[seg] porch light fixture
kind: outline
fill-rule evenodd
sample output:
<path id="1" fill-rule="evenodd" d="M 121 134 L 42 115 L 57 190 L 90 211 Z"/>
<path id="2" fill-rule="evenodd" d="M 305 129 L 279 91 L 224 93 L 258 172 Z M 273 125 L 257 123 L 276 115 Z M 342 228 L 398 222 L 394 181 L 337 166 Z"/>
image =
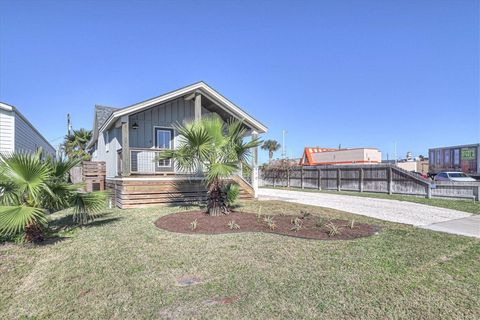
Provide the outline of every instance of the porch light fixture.
<path id="1" fill-rule="evenodd" d="M 139 128 L 139 126 L 136 122 L 132 125 L 132 129 L 136 129 L 135 130 Z"/>

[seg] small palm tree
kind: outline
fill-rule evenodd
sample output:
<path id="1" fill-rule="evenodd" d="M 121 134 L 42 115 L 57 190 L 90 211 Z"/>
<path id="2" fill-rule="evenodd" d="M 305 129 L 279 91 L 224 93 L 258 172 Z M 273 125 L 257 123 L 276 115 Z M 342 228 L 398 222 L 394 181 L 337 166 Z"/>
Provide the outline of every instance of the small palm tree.
<path id="1" fill-rule="evenodd" d="M 89 160 L 91 156 L 86 150 L 88 143 L 92 137 L 92 131 L 81 128 L 80 130 L 75 130 L 70 134 L 65 137 L 62 147 L 66 156 L 70 158 L 76 159 Z"/>
<path id="2" fill-rule="evenodd" d="M 225 181 L 238 171 L 241 163 L 246 163 L 250 156 L 251 148 L 257 147 L 261 143 L 258 138 L 245 142 L 247 131 L 242 122 L 234 120 L 224 123 L 217 115 L 197 121 L 175 126 L 179 136 L 179 147 L 174 150 L 165 150 L 160 153 L 159 160 L 173 159 L 178 170 L 193 173 L 202 174 L 206 183 L 208 192 L 207 205 L 207 212 L 213 216 L 229 213 L 225 188 Z"/>
<path id="3" fill-rule="evenodd" d="M 69 184 L 67 180 L 70 169 L 78 164 L 79 160 L 56 160 L 52 159 L 42 160 L 40 151 L 35 154 L 19 153 L 8 155 L 0 155 L 0 235 L 13 235 L 23 232 L 25 240 L 29 242 L 43 240 L 43 231 L 47 223 L 46 214 L 52 212 L 72 207 L 74 208 L 73 222 L 81 224 L 94 218 L 95 214 L 103 208 L 105 203 L 105 193 L 85 193 L 79 190 L 81 186 Z"/>
<path id="4" fill-rule="evenodd" d="M 269 154 L 269 163 L 273 162 L 272 161 L 273 155 L 274 152 L 279 150 L 281 147 L 281 145 L 275 140 L 267 140 L 265 141 L 264 141 L 261 147 L 262 150 L 268 150 Z"/>

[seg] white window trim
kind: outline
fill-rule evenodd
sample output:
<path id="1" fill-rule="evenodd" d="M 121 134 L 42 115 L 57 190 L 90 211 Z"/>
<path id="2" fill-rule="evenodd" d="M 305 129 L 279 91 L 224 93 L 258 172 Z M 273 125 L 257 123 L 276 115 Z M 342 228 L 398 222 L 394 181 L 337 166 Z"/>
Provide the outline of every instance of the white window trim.
<path id="1" fill-rule="evenodd" d="M 109 130 L 105 131 L 105 137 L 104 135 L 105 141 L 105 151 L 108 152 L 109 152 L 109 131 L 107 131 Z"/>
<path id="2" fill-rule="evenodd" d="M 159 150 L 163 150 L 165 149 L 160 149 L 156 147 L 157 141 L 157 130 L 162 130 L 171 132 L 172 135 L 171 140 L 171 144 L 170 149 L 174 150 L 175 148 L 175 130 L 173 127 L 157 126 L 153 126 L 153 144 L 152 149 Z M 173 160 L 169 159 L 169 164 L 167 165 L 160 165 L 159 162 L 161 161 L 157 161 L 155 165 L 159 168 L 171 168 L 172 166 L 172 161 Z"/>

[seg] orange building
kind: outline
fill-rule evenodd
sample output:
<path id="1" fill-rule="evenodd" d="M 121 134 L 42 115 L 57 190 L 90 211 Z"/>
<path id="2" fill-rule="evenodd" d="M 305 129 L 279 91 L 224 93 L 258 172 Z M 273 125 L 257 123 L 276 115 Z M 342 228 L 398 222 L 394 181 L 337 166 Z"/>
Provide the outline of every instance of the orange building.
<path id="1" fill-rule="evenodd" d="M 381 152 L 375 148 L 363 148 L 341 149 L 324 148 L 314 147 L 306 147 L 300 161 L 300 165 L 308 166 L 323 165 L 348 164 L 362 164 L 369 163 L 374 164 L 381 163 Z"/>

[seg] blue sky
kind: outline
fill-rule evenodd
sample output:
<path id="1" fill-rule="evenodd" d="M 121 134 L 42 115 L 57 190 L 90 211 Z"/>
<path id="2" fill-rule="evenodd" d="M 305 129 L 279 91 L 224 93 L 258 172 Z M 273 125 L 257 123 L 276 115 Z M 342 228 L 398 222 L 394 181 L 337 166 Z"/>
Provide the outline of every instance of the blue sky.
<path id="1" fill-rule="evenodd" d="M 300 157 L 304 146 L 341 147 L 377 146 L 392 159 L 396 140 L 399 157 L 411 150 L 415 155 L 426 154 L 429 147 L 480 142 L 479 1 L 385 1 L 141 1 L 4 1 L 0 3 L 0 100 L 18 107 L 47 138 L 57 145 L 66 131 L 65 114 L 70 111 L 74 128 L 91 127 L 94 104 L 126 106 L 200 80 L 205 81 L 268 126 L 270 131 L 264 138 L 282 139 L 282 129 L 288 130 L 286 147 L 289 156 Z M 262 152 L 261 161 L 268 155 Z"/>

